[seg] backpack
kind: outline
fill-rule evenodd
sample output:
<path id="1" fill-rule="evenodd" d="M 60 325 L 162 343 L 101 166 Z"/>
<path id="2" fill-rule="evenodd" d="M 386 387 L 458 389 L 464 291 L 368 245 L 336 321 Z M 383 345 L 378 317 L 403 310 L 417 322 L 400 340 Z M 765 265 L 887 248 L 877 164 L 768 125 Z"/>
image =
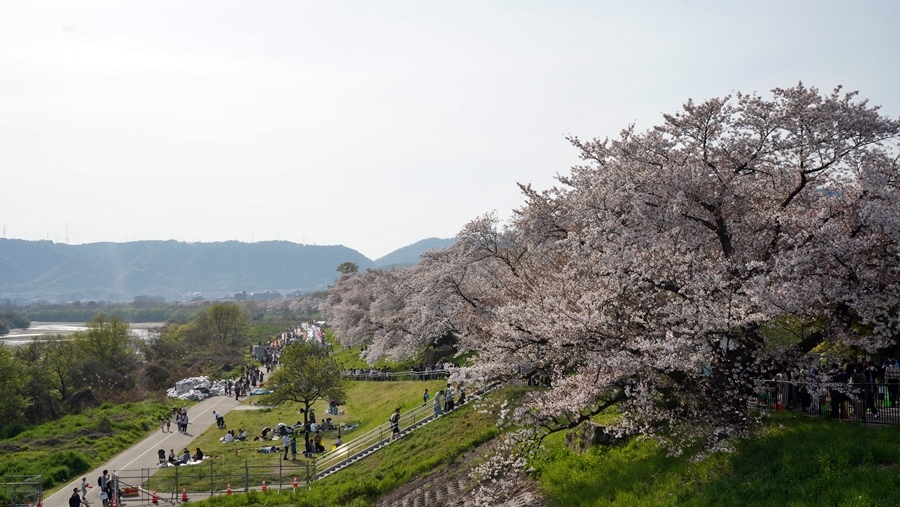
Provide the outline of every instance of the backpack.
<path id="1" fill-rule="evenodd" d="M 98 486 L 102 487 L 102 481 L 103 477 L 102 475 L 98 477 L 98 482 L 97 480 Z"/>

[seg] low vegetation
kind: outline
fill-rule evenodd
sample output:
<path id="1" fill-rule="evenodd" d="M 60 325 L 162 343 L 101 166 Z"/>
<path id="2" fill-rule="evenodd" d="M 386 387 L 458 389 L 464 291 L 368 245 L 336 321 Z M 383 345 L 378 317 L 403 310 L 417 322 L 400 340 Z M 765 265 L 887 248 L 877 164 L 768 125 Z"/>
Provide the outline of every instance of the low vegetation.
<path id="1" fill-rule="evenodd" d="M 166 413 L 166 407 L 160 403 L 150 401 L 146 402 L 116 404 L 108 403 L 81 413 L 67 415 L 57 420 L 28 428 L 20 427 L 20 433 L 0 441 L 0 477 L 8 475 L 42 475 L 44 490 L 60 485 L 97 466 L 144 438 L 152 429 L 157 428 L 160 415 Z"/>

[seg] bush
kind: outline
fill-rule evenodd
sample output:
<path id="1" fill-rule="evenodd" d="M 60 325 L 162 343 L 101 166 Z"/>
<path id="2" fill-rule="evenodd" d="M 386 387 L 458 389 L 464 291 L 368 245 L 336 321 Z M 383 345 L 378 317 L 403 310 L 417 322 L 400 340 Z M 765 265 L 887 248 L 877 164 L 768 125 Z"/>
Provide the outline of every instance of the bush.
<path id="1" fill-rule="evenodd" d="M 26 427 L 25 425 L 19 422 L 12 422 L 3 427 L 2 431 L 0 431 L 0 440 L 12 438 L 16 436 L 25 431 Z"/>

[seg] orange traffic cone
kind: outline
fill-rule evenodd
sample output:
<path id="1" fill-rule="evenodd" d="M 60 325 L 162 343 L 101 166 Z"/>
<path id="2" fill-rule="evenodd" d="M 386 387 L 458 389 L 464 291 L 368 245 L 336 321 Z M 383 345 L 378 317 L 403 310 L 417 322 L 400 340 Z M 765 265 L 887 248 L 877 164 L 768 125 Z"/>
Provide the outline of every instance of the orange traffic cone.
<path id="1" fill-rule="evenodd" d="M 181 498 L 182 502 L 187 502 L 189 499 L 187 494 L 186 487 L 183 487 L 182 497 Z"/>
<path id="2" fill-rule="evenodd" d="M 298 487 L 298 482 L 296 474 L 293 479 L 293 490 L 296 491 Z"/>
<path id="3" fill-rule="evenodd" d="M 265 479 L 262 479 L 262 486 L 261 488 L 262 492 L 267 492 L 267 487 Z"/>
<path id="4" fill-rule="evenodd" d="M 158 497 L 156 489 L 154 488 L 152 491 L 151 503 L 156 504 L 158 504 Z"/>
<path id="5" fill-rule="evenodd" d="M 231 486 L 229 481 L 227 484 L 226 495 L 232 495 L 232 491 Z"/>

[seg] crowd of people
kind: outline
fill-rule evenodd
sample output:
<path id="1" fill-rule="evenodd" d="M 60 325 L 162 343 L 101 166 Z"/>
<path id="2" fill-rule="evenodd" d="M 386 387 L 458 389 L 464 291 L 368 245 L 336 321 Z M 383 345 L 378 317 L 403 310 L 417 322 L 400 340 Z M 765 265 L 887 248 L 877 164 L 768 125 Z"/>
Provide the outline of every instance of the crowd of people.
<path id="1" fill-rule="evenodd" d="M 329 417 L 318 423 L 314 410 L 310 410 L 307 415 L 307 423 L 298 421 L 293 425 L 288 425 L 284 423 L 278 423 L 274 428 L 267 426 L 263 428 L 258 436 L 253 437 L 253 441 L 261 441 L 265 442 L 280 441 L 282 445 L 268 444 L 256 449 L 258 453 L 268 454 L 277 453 L 283 453 L 282 459 L 287 460 L 289 455 L 291 460 L 296 460 L 298 452 L 298 439 L 302 437 L 303 443 L 300 453 L 304 456 L 310 457 L 318 453 L 325 452 L 326 448 L 323 441 L 323 432 L 337 431 L 337 435 L 332 447 L 343 445 L 341 434 L 342 428 L 334 424 L 333 419 Z M 226 434 L 221 441 L 228 443 L 235 440 L 233 435 Z"/>
<path id="2" fill-rule="evenodd" d="M 422 364 L 414 366 L 409 371 L 395 372 L 388 367 L 374 368 L 357 368 L 345 369 L 343 372 L 344 377 L 350 380 L 357 380 L 380 381 L 391 380 L 397 378 L 409 377 L 413 380 L 418 380 L 422 381 L 446 378 L 449 374 L 449 368 L 456 366 L 450 363 L 434 363 L 429 365 Z"/>
<path id="3" fill-rule="evenodd" d="M 770 391 L 776 409 L 787 409 L 794 408 L 810 412 L 826 411 L 834 418 L 865 420 L 869 413 L 873 419 L 879 418 L 881 408 L 896 405 L 900 400 L 900 359 L 886 356 L 881 362 L 856 360 L 843 363 L 818 363 L 807 368 L 782 368 L 771 381 Z"/>

